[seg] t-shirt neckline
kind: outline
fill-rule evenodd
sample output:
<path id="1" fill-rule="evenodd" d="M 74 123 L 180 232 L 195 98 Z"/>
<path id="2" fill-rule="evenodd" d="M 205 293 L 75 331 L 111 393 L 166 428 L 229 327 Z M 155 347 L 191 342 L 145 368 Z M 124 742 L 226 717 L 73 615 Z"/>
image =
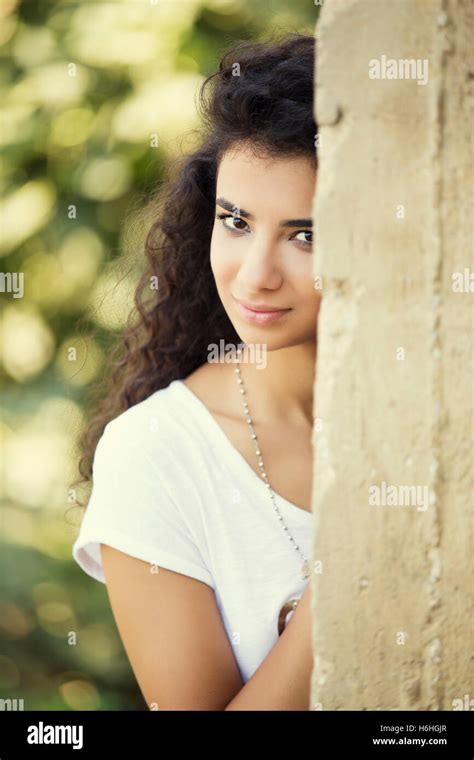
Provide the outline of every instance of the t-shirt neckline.
<path id="1" fill-rule="evenodd" d="M 247 480 L 253 484 L 254 488 L 258 486 L 262 492 L 262 497 L 269 499 L 266 486 L 263 480 L 257 474 L 230 440 L 222 428 L 204 403 L 186 384 L 182 379 L 176 379 L 170 383 L 170 386 L 182 389 L 183 397 L 185 397 L 190 401 L 205 423 L 208 425 L 218 444 L 225 447 L 229 455 L 233 458 L 236 467 L 238 467 Z M 312 515 L 312 510 L 308 511 L 297 505 L 289 501 L 272 489 L 273 493 L 277 500 L 288 512 L 297 516 L 303 522 L 309 519 Z"/>

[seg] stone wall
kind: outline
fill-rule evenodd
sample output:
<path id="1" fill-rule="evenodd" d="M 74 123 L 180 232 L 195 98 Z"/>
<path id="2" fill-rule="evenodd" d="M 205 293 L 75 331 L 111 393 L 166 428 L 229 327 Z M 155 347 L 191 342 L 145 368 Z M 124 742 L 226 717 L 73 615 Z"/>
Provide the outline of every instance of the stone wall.
<path id="1" fill-rule="evenodd" d="M 473 4 L 467 0 L 326 0 L 317 25 L 316 117 L 320 126 L 319 173 L 314 209 L 315 235 L 314 276 L 322 276 L 323 300 L 319 315 L 315 406 L 313 506 L 315 517 L 313 560 L 314 667 L 312 677 L 311 709 L 385 709 L 442 710 L 474 708 L 473 649 L 474 462 L 473 449 L 474 354 L 473 161 Z"/>

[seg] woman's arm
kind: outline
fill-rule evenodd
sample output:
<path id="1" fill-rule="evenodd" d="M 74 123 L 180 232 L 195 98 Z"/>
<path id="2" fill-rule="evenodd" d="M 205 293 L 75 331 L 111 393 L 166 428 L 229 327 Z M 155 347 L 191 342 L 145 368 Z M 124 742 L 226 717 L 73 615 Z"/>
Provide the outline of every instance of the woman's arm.
<path id="1" fill-rule="evenodd" d="M 152 565 L 128 555 L 105 544 L 100 544 L 107 588 L 113 613 L 123 644 L 138 683 L 149 709 L 168 710 L 309 710 L 311 663 L 310 590 L 308 585 L 286 628 L 259 668 L 244 686 L 212 588 L 204 583 L 188 576 L 160 567 L 158 572 L 152 572 Z"/>
<path id="2" fill-rule="evenodd" d="M 229 703 L 225 710 L 309 710 L 312 663 L 311 608 L 311 587 L 309 582 L 289 622 L 276 643 L 262 663 L 238 694 Z"/>

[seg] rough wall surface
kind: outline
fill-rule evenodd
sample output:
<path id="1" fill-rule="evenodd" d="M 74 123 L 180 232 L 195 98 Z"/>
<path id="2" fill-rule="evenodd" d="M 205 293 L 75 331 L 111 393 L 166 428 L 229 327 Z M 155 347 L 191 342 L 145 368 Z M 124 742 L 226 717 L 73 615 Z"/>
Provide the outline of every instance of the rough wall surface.
<path id="1" fill-rule="evenodd" d="M 326 0 L 317 26 L 316 117 L 320 127 L 319 172 L 314 211 L 316 235 L 314 274 L 322 276 L 323 300 L 319 315 L 315 409 L 313 501 L 315 528 L 312 559 L 314 663 L 310 709 L 431 710 L 474 709 L 473 570 L 474 542 L 473 454 L 474 354 L 473 166 L 472 144 L 474 63 L 471 51 L 474 5 L 467 0 Z"/>

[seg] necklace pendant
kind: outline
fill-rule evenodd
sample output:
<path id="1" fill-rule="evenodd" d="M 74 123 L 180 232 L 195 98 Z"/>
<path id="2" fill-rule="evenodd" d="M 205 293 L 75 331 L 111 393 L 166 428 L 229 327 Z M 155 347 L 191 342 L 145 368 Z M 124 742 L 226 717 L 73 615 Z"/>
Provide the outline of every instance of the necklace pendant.
<path id="1" fill-rule="evenodd" d="M 301 571 L 301 575 L 302 579 L 307 579 L 310 575 L 310 569 L 308 560 L 305 560 L 302 565 Z"/>

